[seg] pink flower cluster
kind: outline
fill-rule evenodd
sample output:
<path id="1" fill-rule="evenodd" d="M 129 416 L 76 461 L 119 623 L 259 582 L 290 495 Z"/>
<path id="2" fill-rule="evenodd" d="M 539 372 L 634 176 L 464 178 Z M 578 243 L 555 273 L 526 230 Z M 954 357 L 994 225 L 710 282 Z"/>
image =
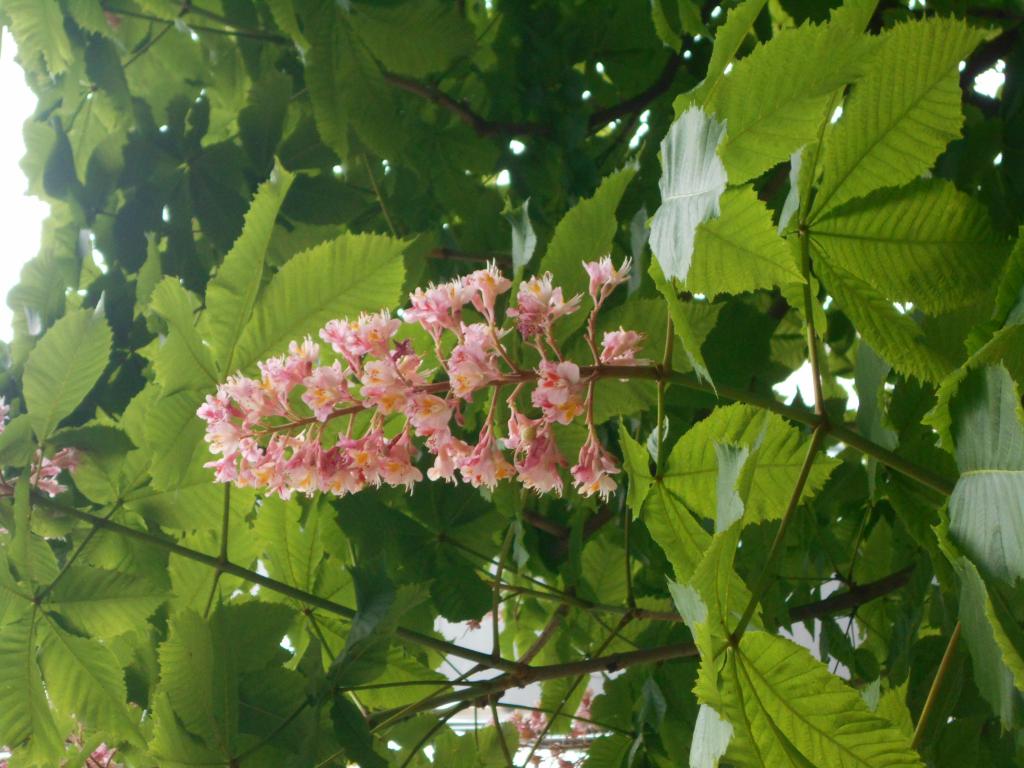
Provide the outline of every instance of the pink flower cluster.
<path id="1" fill-rule="evenodd" d="M 46 493 L 52 498 L 66 491 L 68 487 L 57 481 L 60 474 L 63 470 L 74 471 L 80 462 L 79 452 L 74 448 L 67 447 L 59 450 L 50 457 L 44 456 L 41 450 L 37 450 L 33 458 L 29 471 L 33 486 Z M 0 434 L 5 430 L 11 407 L 0 397 Z M 0 486 L 5 496 L 13 492 L 13 484 L 0 473 Z"/>
<path id="2" fill-rule="evenodd" d="M 537 363 L 530 369 L 516 363 L 505 340 L 511 331 L 497 321 L 497 302 L 513 285 L 493 264 L 453 281 L 414 290 L 409 305 L 394 318 L 388 311 L 329 321 L 318 336 L 332 351 L 324 354 L 311 338 L 291 344 L 288 354 L 260 362 L 258 379 L 239 374 L 229 377 L 196 412 L 207 424 L 205 439 L 218 458 L 210 463 L 217 481 L 258 488 L 288 499 L 293 493 L 325 492 L 341 496 L 380 484 L 410 488 L 424 477 L 416 463 L 422 448 L 434 458 L 426 477 L 493 489 L 500 480 L 514 478 L 537 493 L 563 492 L 566 468 L 580 494 L 606 497 L 617 488 L 618 463 L 599 441 L 592 418 L 595 382 L 603 376 L 623 376 L 623 367 L 648 364 L 637 357 L 644 335 L 624 329 L 606 333 L 598 344 L 595 327 L 597 313 L 615 288 L 628 279 L 629 260 L 616 269 L 608 257 L 583 265 L 590 278 L 591 311 L 585 336 L 594 360 L 588 367 L 564 358 L 554 335 L 556 321 L 581 309 L 582 296 L 565 298 L 561 288 L 553 286 L 550 273 L 521 282 L 506 315 L 513 319 L 523 344 L 537 353 Z M 585 418 L 589 434 L 572 468 L 558 446 L 556 425 L 566 425 Z M 482 391 L 489 395 L 488 411 L 473 444 L 459 437 L 464 405 Z M 414 349 L 407 332 L 412 325 L 419 325 L 432 340 L 436 365 Z M 509 419 L 500 435 L 497 413 L 506 387 Z"/>

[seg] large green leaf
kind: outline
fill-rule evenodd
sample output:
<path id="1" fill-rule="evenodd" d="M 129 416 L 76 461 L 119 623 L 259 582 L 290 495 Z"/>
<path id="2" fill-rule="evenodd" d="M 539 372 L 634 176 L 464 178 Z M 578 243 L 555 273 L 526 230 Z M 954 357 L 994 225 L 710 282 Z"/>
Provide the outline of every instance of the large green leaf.
<path id="1" fill-rule="evenodd" d="M 36 656 L 38 643 L 36 619 L 36 614 L 0 629 L 0 741 L 12 748 L 18 748 L 25 740 L 29 740 L 28 751 L 45 764 L 54 765 L 63 751 L 63 739 L 59 734 L 44 691 Z"/>
<path id="2" fill-rule="evenodd" d="M 1012 583 L 1024 578 L 1024 426 L 1019 415 L 1020 397 L 1005 367 L 997 366 L 972 371 L 966 375 L 951 403 L 952 433 L 958 466 L 961 473 L 949 502 L 951 536 L 982 572 Z"/>
<path id="3" fill-rule="evenodd" d="M 151 307 L 168 323 L 169 333 L 154 357 L 157 380 L 166 395 L 184 390 L 202 388 L 217 384 L 219 378 L 215 372 L 209 349 L 200 337 L 195 322 L 199 302 L 175 279 L 166 276 L 153 290 L 151 296 Z"/>
<path id="4" fill-rule="evenodd" d="M 260 186 L 245 217 L 242 232 L 207 286 L 206 297 L 206 310 L 202 319 L 203 334 L 211 345 L 224 373 L 233 373 L 236 358 L 235 349 L 251 316 L 262 279 L 265 257 L 279 209 L 295 177 L 277 164 L 269 180 Z"/>
<path id="5" fill-rule="evenodd" d="M 726 171 L 716 151 L 723 139 L 726 129 L 725 124 L 708 115 L 697 106 L 688 109 L 673 123 L 661 145 L 662 176 L 659 182 L 661 203 L 652 220 L 649 244 L 666 277 L 685 280 L 690 268 L 697 229 L 701 223 L 720 214 L 720 198 L 727 184 Z"/>
<path id="6" fill-rule="evenodd" d="M 959 618 L 973 663 L 974 679 L 979 691 L 1002 721 L 1004 729 L 1012 729 L 1020 717 L 1024 699 L 1021 694 L 1024 689 L 1024 648 L 1021 644 L 1021 629 L 1011 621 L 1006 622 L 998 615 L 985 583 L 975 566 L 964 557 L 957 566 L 961 576 Z"/>
<path id="7" fill-rule="evenodd" d="M 953 367 L 954 363 L 927 341 L 921 328 L 911 315 L 900 313 L 886 297 L 868 282 L 823 258 L 815 261 L 815 269 L 838 306 L 855 325 L 863 337 L 877 353 L 897 371 L 930 382 L 940 381 Z"/>
<path id="8" fill-rule="evenodd" d="M 803 768 L 814 766 L 833 766 L 847 768 L 915 768 L 923 764 L 910 745 L 910 739 L 886 720 L 870 712 L 860 694 L 831 673 L 804 648 L 786 639 L 755 631 L 746 633 L 737 646 L 726 650 L 716 700 L 710 703 L 730 721 L 736 731 L 726 757 L 739 765 Z"/>
<path id="9" fill-rule="evenodd" d="M 251 320 L 242 333 L 235 358 L 236 368 L 247 370 L 259 360 L 285 350 L 291 341 L 313 333 L 331 319 L 357 316 L 360 312 L 395 306 L 405 276 L 402 255 L 406 245 L 403 241 L 377 234 L 344 234 L 338 238 L 296 255 L 275 275 L 261 297 Z"/>
<path id="10" fill-rule="evenodd" d="M 687 508 L 678 492 L 667 483 L 655 481 L 644 502 L 642 519 L 652 537 L 659 545 L 672 565 L 678 582 L 687 582 L 691 579 L 705 552 L 710 545 L 712 537 L 698 522 Z"/>
<path id="11" fill-rule="evenodd" d="M 167 599 L 167 588 L 137 575 L 73 564 L 49 594 L 45 604 L 47 609 L 54 609 L 76 628 L 100 638 L 109 638 L 144 627 L 146 619 Z"/>
<path id="12" fill-rule="evenodd" d="M 829 263 L 868 283 L 892 301 L 909 302 L 932 314 L 948 311 L 974 301 L 989 292 L 1006 256 L 1006 241 L 994 231 L 984 206 L 945 181 L 922 178 L 902 188 L 884 189 L 831 211 L 814 224 L 811 235 Z"/>
<path id="13" fill-rule="evenodd" d="M 837 125 L 826 137 L 822 159 L 823 179 L 812 209 L 811 219 L 845 201 L 883 187 L 905 183 L 927 171 L 949 141 L 959 136 L 962 121 L 957 66 L 988 34 L 957 19 L 934 17 L 898 25 L 886 32 L 865 76 L 856 84 Z"/>
<path id="14" fill-rule="evenodd" d="M 752 450 L 743 471 L 750 488 L 744 512 L 745 523 L 779 518 L 787 505 L 806 455 L 809 439 L 778 416 L 751 406 L 737 404 L 718 408 L 709 417 L 692 427 L 678 442 L 668 458 L 663 484 L 689 509 L 700 516 L 713 520 L 717 517 L 717 486 L 720 468 L 716 442 Z M 821 489 L 838 462 L 825 455 L 819 455 L 813 465 L 801 498 L 810 499 Z"/>
<path id="15" fill-rule="evenodd" d="M 103 317 L 93 311 L 81 309 L 70 312 L 52 326 L 29 355 L 24 374 L 24 396 L 35 433 L 40 440 L 46 439 L 63 418 L 72 413 L 94 386 L 106 367 L 109 358 L 112 340 L 111 331 Z"/>
<path id="16" fill-rule="evenodd" d="M 94 730 L 109 730 L 123 738 L 130 737 L 141 742 L 142 738 L 136 719 L 130 715 L 126 701 L 127 696 L 123 670 L 112 650 L 96 641 L 70 634 L 54 622 L 49 622 L 40 654 L 40 663 L 45 677 L 48 694 L 58 712 L 73 716 L 87 728 Z"/>
<path id="17" fill-rule="evenodd" d="M 270 561 L 267 567 L 271 576 L 288 584 L 310 592 L 314 590 L 317 570 L 324 553 L 324 548 L 319 529 L 321 516 L 311 509 L 304 527 L 300 526 L 299 519 L 302 509 L 298 502 L 286 502 L 276 498 L 268 498 L 262 502 L 254 531 L 260 538 Z"/>
<path id="18" fill-rule="evenodd" d="M 831 94 L 857 78 L 863 70 L 873 48 L 874 39 L 852 33 L 846 24 L 827 23 L 823 25 L 806 24 L 798 28 L 782 31 L 735 64 L 734 68 L 721 82 L 706 108 L 727 125 L 726 135 L 719 150 L 731 183 L 738 183 L 755 177 L 774 165 L 789 158 L 792 152 L 815 138 Z"/>
<path id="19" fill-rule="evenodd" d="M 361 4 L 354 8 L 350 18 L 353 29 L 361 40 L 386 69 L 396 73 L 418 77 L 446 69 L 457 59 L 471 52 L 474 44 L 474 30 L 456 5 L 442 0 L 408 0 L 397 4 Z M 395 45 L 396 38 L 416 41 L 414 45 Z"/>
<path id="20" fill-rule="evenodd" d="M 158 490 L 172 490 L 186 483 L 189 479 L 209 476 L 197 459 L 207 456 L 207 449 L 203 440 L 204 424 L 196 415 L 196 409 L 202 401 L 202 395 L 194 391 L 186 391 L 159 398 L 153 403 L 147 413 L 145 428 L 146 443 L 151 460 L 149 469 L 154 487 Z"/>
<path id="21" fill-rule="evenodd" d="M 702 105 L 712 98 L 716 90 L 723 80 L 727 68 L 750 33 L 755 22 L 768 0 L 746 0 L 729 10 L 725 20 L 715 33 L 713 50 L 706 70 L 706 75 L 697 88 L 689 93 L 677 97 L 673 105 L 677 116 L 693 103 Z"/>
<path id="22" fill-rule="evenodd" d="M 3 5 L 3 10 L 10 18 L 14 36 L 18 43 L 21 56 L 28 58 L 42 54 L 51 75 L 58 75 L 65 71 L 73 60 L 72 47 L 64 28 L 62 13 L 59 4 L 34 0 L 6 0 Z"/>
<path id="23" fill-rule="evenodd" d="M 685 283 L 688 290 L 707 295 L 710 300 L 722 293 L 736 294 L 759 289 L 769 289 L 784 284 L 803 282 L 793 252 L 772 226 L 770 213 L 749 185 L 726 191 L 720 199 L 721 214 L 701 224 L 697 230 L 692 261 Z"/>

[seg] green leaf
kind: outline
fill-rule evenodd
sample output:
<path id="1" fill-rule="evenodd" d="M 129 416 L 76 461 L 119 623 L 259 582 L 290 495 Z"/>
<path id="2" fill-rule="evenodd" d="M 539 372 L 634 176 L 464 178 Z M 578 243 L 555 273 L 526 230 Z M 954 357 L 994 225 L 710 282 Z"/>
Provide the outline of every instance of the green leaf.
<path id="1" fill-rule="evenodd" d="M 541 271 L 551 271 L 554 285 L 562 287 L 566 300 L 580 292 L 585 294 L 588 279 L 581 263 L 596 260 L 610 253 L 617 228 L 615 213 L 626 189 L 636 173 L 635 167 L 626 167 L 604 178 L 592 197 L 581 200 L 565 214 L 556 227 L 540 266 Z M 560 323 L 562 329 L 576 328 L 584 322 L 586 312 L 582 309 Z"/>
<path id="2" fill-rule="evenodd" d="M 124 633 L 145 627 L 147 618 L 168 598 L 167 588 L 137 575 L 79 565 L 71 565 L 62 579 L 58 581 L 48 596 L 44 606 L 49 610 L 55 610 L 76 628 L 96 637 L 110 639 Z"/>
<path id="3" fill-rule="evenodd" d="M 618 433 L 620 446 L 623 456 L 623 466 L 628 479 L 627 502 L 635 517 L 639 514 L 654 481 L 650 469 L 650 457 L 645 446 L 634 440 L 627 431 L 624 425 L 620 423 Z"/>
<path id="4" fill-rule="evenodd" d="M 151 296 L 151 308 L 168 323 L 169 334 L 156 354 L 154 361 L 158 382 L 166 396 L 184 390 L 201 388 L 216 384 L 219 380 L 214 368 L 209 349 L 200 337 L 195 324 L 198 302 L 178 281 L 166 276 L 153 290 Z"/>
<path id="5" fill-rule="evenodd" d="M 302 32 L 297 19 L 293 0 L 266 0 L 275 23 L 279 29 L 291 38 L 296 45 L 303 51 L 309 49 L 309 44 Z"/>
<path id="6" fill-rule="evenodd" d="M 404 241 L 376 234 L 344 234 L 338 238 L 296 255 L 275 275 L 261 297 L 251 320 L 244 330 L 238 344 L 235 366 L 246 371 L 259 360 L 285 350 L 289 342 L 312 333 L 334 318 L 355 317 L 361 312 L 368 312 L 396 305 L 404 277 L 402 254 L 406 246 Z"/>
<path id="7" fill-rule="evenodd" d="M 874 40 L 851 32 L 846 24 L 830 22 L 822 25 L 809 24 L 777 32 L 771 40 L 758 46 L 750 55 L 740 60 L 722 81 L 706 109 L 728 125 L 719 152 L 731 183 L 747 181 L 789 157 L 797 149 L 815 139 L 831 95 L 859 76 L 872 51 Z"/>
<path id="8" fill-rule="evenodd" d="M 727 753 L 730 761 L 743 765 L 786 766 L 805 768 L 812 766 L 837 766 L 869 768 L 917 767 L 923 764 L 910 746 L 910 739 L 882 718 L 870 712 L 859 694 L 831 673 L 804 648 L 788 640 L 761 632 L 747 632 L 736 647 L 726 650 L 717 702 L 709 702 L 732 723 L 736 733 Z"/>
<path id="9" fill-rule="evenodd" d="M 988 34 L 954 18 L 933 17 L 897 25 L 882 36 L 881 44 L 863 78 L 854 87 L 837 125 L 826 135 L 822 158 L 823 180 L 813 204 L 810 220 L 850 199 L 883 187 L 906 183 L 928 170 L 949 141 L 959 136 L 962 119 L 957 67 Z"/>
<path id="10" fill-rule="evenodd" d="M 35 613 L 30 617 L 0 628 L 0 742 L 22 751 L 20 747 L 25 740 L 30 740 L 28 751 L 48 765 L 58 764 L 58 757 L 63 751 L 63 739 L 59 734 L 42 683 L 42 679 L 36 659 L 37 645 Z"/>
<path id="11" fill-rule="evenodd" d="M 726 124 L 708 116 L 700 107 L 691 107 L 673 123 L 661 145 L 662 174 L 659 184 L 661 203 L 651 222 L 650 245 L 666 277 L 685 280 L 690 268 L 697 229 L 701 223 L 720 214 L 719 200 L 727 184 L 726 171 L 716 151 L 726 133 Z"/>
<path id="12" fill-rule="evenodd" d="M 1006 255 L 1006 241 L 995 232 L 983 204 L 956 189 L 948 180 L 920 179 L 904 187 L 879 190 L 866 197 L 832 210 L 815 223 L 810 235 L 830 264 L 868 283 L 892 301 L 910 302 L 930 314 L 946 312 L 974 302 L 987 294 L 998 275 Z"/>
<path id="13" fill-rule="evenodd" d="M 211 746 L 217 744 L 222 750 L 229 744 L 236 724 L 236 693 L 224 679 L 218 676 L 217 662 L 210 627 L 194 612 L 187 611 L 177 614 L 169 625 L 168 639 L 159 647 L 161 678 L 160 691 L 165 694 L 175 713 L 191 732 L 201 737 Z M 225 694 L 224 698 L 214 698 L 217 687 Z"/>
<path id="14" fill-rule="evenodd" d="M 278 498 L 265 498 L 262 503 L 255 527 L 255 534 L 261 538 L 266 552 L 269 557 L 268 571 L 272 577 L 292 586 L 308 591 L 314 590 L 318 567 L 324 554 L 324 548 L 319 529 L 321 516 L 311 509 L 304 529 L 299 523 L 301 508 L 297 501 L 285 502 Z"/>
<path id="15" fill-rule="evenodd" d="M 32 432 L 32 418 L 27 414 L 20 414 L 6 424 L 0 436 L 0 467 L 23 467 L 30 463 L 37 447 Z"/>
<path id="16" fill-rule="evenodd" d="M 1024 700 L 1020 694 L 1024 689 L 1024 658 L 1021 644 L 1021 630 L 1011 621 L 1005 624 L 997 614 L 984 581 L 973 564 L 965 558 L 960 558 L 957 566 L 961 579 L 959 618 L 973 663 L 974 680 L 980 692 L 1000 719 L 1005 729 L 1012 729 L 1018 720 Z"/>
<path id="17" fill-rule="evenodd" d="M 1013 584 L 1024 577 L 1024 427 L 1019 414 L 1020 396 L 1005 368 L 998 366 L 971 371 L 964 379 L 951 403 L 952 431 L 957 463 L 961 473 L 949 502 L 951 538 L 983 572 Z"/>
<path id="18" fill-rule="evenodd" d="M 13 33 L 18 45 L 20 55 L 28 61 L 34 56 L 42 55 L 51 75 L 58 75 L 65 71 L 73 62 L 73 53 L 70 42 L 65 32 L 62 12 L 59 4 L 34 0 L 6 0 L 3 10 L 10 19 Z"/>
<path id="19" fill-rule="evenodd" d="M 791 250 L 772 225 L 770 213 L 749 185 L 726 191 L 720 199 L 720 215 L 701 224 L 697 230 L 692 261 L 685 282 L 687 290 L 706 295 L 710 300 L 723 293 L 736 294 L 803 281 Z"/>
<path id="20" fill-rule="evenodd" d="M 348 759 L 365 768 L 387 768 L 388 762 L 373 750 L 374 742 L 365 719 L 359 709 L 343 695 L 337 695 L 331 705 L 331 719 L 336 737 L 343 748 Z"/>
<path id="21" fill-rule="evenodd" d="M 113 732 L 122 738 L 129 737 L 140 742 L 143 738 L 136 721 L 130 716 L 126 702 L 127 695 L 123 671 L 111 649 L 94 640 L 71 635 L 52 621 L 47 628 L 40 654 L 40 662 L 46 682 L 48 693 L 58 712 L 66 716 L 74 715 L 76 720 L 89 729 Z"/>
<path id="22" fill-rule="evenodd" d="M 529 198 L 517 207 L 508 209 L 502 214 L 509 223 L 512 230 L 512 264 L 515 275 L 519 277 L 532 258 L 537 244 L 537 238 L 529 216 Z"/>
<path id="23" fill-rule="evenodd" d="M 112 336 L 106 321 L 94 311 L 81 309 L 69 312 L 49 329 L 29 355 L 24 374 L 24 396 L 35 434 L 42 441 L 50 435 L 62 419 L 72 413 L 94 386 L 106 367 L 111 350 Z"/>
<path id="24" fill-rule="evenodd" d="M 752 30 L 754 24 L 768 0 L 745 0 L 727 12 L 726 21 L 715 31 L 714 44 L 704 80 L 692 92 L 677 97 L 673 105 L 677 116 L 692 104 L 705 105 L 712 98 L 723 79 L 727 68 Z"/>
<path id="25" fill-rule="evenodd" d="M 196 410 L 203 397 L 195 391 L 186 391 L 159 398 L 153 403 L 147 413 L 145 428 L 146 443 L 151 459 L 149 469 L 154 488 L 163 491 L 175 489 L 187 483 L 190 479 L 201 477 L 209 479 L 209 472 L 202 469 L 200 458 L 207 456 L 207 449 L 203 439 L 205 425 L 196 415 Z"/>
<path id="26" fill-rule="evenodd" d="M 675 335 L 680 340 L 683 351 L 691 366 L 700 379 L 711 382 L 711 378 L 702 354 L 702 343 L 703 339 L 699 339 L 686 307 L 680 299 L 672 280 L 666 280 L 657 261 L 651 261 L 650 273 L 656 287 L 666 302 Z"/>
<path id="27" fill-rule="evenodd" d="M 349 17 L 358 37 L 387 70 L 400 74 L 419 77 L 447 69 L 454 61 L 469 54 L 474 46 L 474 30 L 457 6 L 444 0 L 408 0 L 397 4 L 360 4 Z M 415 45 L 396 45 L 396 39 L 415 40 Z"/>
<path id="28" fill-rule="evenodd" d="M 715 409 L 711 415 L 691 428 L 677 443 L 668 459 L 663 483 L 694 513 L 712 520 L 716 519 L 716 490 L 720 471 L 716 443 L 751 449 L 751 455 L 742 470 L 750 487 L 744 514 L 744 523 L 778 519 L 787 506 L 805 457 L 810 438 L 786 423 L 782 417 L 748 405 L 736 404 Z M 802 499 L 812 498 L 824 485 L 838 461 L 825 455 L 819 455 L 813 465 L 802 494 Z"/>
<path id="29" fill-rule="evenodd" d="M 252 314 L 262 279 L 265 257 L 279 209 L 295 177 L 277 164 L 268 181 L 261 184 L 245 217 L 242 232 L 207 286 L 206 297 L 207 309 L 202 318 L 203 335 L 210 343 L 224 373 L 235 371 L 236 347 Z"/>
<path id="30" fill-rule="evenodd" d="M 899 372 L 929 382 L 938 382 L 952 369 L 953 363 L 927 341 L 921 328 L 909 314 L 900 313 L 886 297 L 867 282 L 823 258 L 815 260 L 815 269 L 839 307 L 853 323 L 867 342 L 887 362 Z"/>
<path id="31" fill-rule="evenodd" d="M 243 145 L 257 168 L 263 169 L 271 165 L 281 139 L 292 91 L 291 77 L 276 70 L 269 70 L 254 84 L 249 97 L 249 104 L 238 113 L 239 135 Z"/>
<path id="32" fill-rule="evenodd" d="M 655 482 L 645 501 L 642 518 L 652 537 L 661 548 L 672 565 L 677 581 L 685 584 L 691 579 L 705 552 L 710 545 L 712 536 L 698 522 L 687 508 L 679 494 L 665 482 Z"/>

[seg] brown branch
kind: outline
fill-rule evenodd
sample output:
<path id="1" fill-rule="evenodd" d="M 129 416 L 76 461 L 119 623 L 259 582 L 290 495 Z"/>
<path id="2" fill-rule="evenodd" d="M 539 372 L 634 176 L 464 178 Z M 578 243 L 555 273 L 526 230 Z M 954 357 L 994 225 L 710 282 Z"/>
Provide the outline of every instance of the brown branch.
<path id="1" fill-rule="evenodd" d="M 820 601 L 794 607 L 789 610 L 789 617 L 794 622 L 811 620 L 824 616 L 848 611 L 898 590 L 907 584 L 914 569 L 911 565 L 884 578 L 864 584 L 856 585 L 845 591 L 835 593 Z"/>
<path id="2" fill-rule="evenodd" d="M 683 60 L 680 56 L 673 54 L 666 63 L 662 71 L 654 83 L 642 92 L 617 104 L 596 111 L 589 117 L 589 125 L 592 130 L 597 129 L 621 117 L 634 113 L 642 112 L 651 103 L 666 92 L 671 86 Z"/>

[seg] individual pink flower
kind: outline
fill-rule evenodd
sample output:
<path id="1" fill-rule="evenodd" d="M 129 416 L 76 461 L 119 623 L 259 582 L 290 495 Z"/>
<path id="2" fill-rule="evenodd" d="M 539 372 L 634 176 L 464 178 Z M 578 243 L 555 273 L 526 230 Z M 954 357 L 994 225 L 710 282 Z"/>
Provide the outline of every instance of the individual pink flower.
<path id="1" fill-rule="evenodd" d="M 579 307 L 581 297 L 578 295 L 565 302 L 561 287 L 552 286 L 552 273 L 548 272 L 540 277 L 532 277 L 519 285 L 515 306 L 509 308 L 507 315 L 517 318 L 517 328 L 525 339 L 541 331 L 547 331 L 555 320 L 576 311 Z"/>
<path id="2" fill-rule="evenodd" d="M 406 415 L 418 436 L 425 437 L 443 430 L 447 429 L 452 416 L 452 409 L 446 400 L 435 395 L 427 393 L 417 393 L 409 398 L 406 408 Z"/>
<path id="3" fill-rule="evenodd" d="M 338 404 L 352 399 L 348 391 L 346 376 L 339 362 L 335 361 L 331 366 L 318 366 L 302 381 L 305 391 L 301 397 L 302 401 L 308 405 L 313 412 L 316 419 L 322 422 L 326 422 Z"/>
<path id="4" fill-rule="evenodd" d="M 333 350 L 344 357 L 355 372 L 361 371 L 361 364 L 364 351 L 363 345 L 359 338 L 358 331 L 359 327 L 358 322 L 350 322 L 346 319 L 335 319 L 328 322 L 319 332 L 321 339 L 330 344 Z"/>
<path id="5" fill-rule="evenodd" d="M 473 449 L 469 456 L 460 462 L 459 469 L 464 480 L 475 487 L 483 486 L 493 490 L 499 481 L 512 477 L 515 473 L 514 467 L 507 461 L 496 441 L 490 428 L 486 428 L 478 443 Z"/>
<path id="6" fill-rule="evenodd" d="M 65 448 L 56 452 L 51 458 L 43 457 L 41 450 L 37 450 L 31 471 L 32 482 L 38 489 L 53 497 L 66 491 L 67 487 L 56 480 L 62 470 L 75 471 L 80 461 L 80 455 L 76 448 Z"/>
<path id="7" fill-rule="evenodd" d="M 391 340 L 401 326 L 401 320 L 393 318 L 387 309 L 373 314 L 361 313 L 356 329 L 356 335 L 363 353 L 373 355 L 377 357 L 387 356 Z"/>
<path id="8" fill-rule="evenodd" d="M 457 332 L 461 324 L 461 309 L 470 300 L 471 292 L 462 281 L 458 280 L 438 285 L 431 284 L 426 290 L 418 288 L 410 296 L 411 306 L 402 313 L 407 321 L 417 323 L 433 337 L 438 339 L 444 330 Z"/>
<path id="9" fill-rule="evenodd" d="M 486 319 L 489 325 L 493 325 L 495 320 L 494 309 L 496 298 L 510 289 L 512 283 L 496 268 L 496 263 L 491 261 L 485 269 L 477 270 L 463 278 L 463 285 L 469 290 L 473 305 Z"/>
<path id="10" fill-rule="evenodd" d="M 455 482 L 455 472 L 464 460 L 470 455 L 472 448 L 465 442 L 453 436 L 446 428 L 430 436 L 427 441 L 427 447 L 435 456 L 434 465 L 428 470 L 427 475 L 430 480 L 435 481 L 440 479 L 451 483 Z"/>
<path id="11" fill-rule="evenodd" d="M 531 395 L 532 404 L 541 409 L 548 420 L 562 424 L 568 424 L 584 411 L 584 386 L 581 381 L 579 366 L 569 361 L 555 363 L 548 361 L 542 361 L 538 369 L 539 377 L 538 382 Z"/>
<path id="12" fill-rule="evenodd" d="M 600 354 L 600 363 L 608 365 L 634 365 L 649 364 L 648 360 L 636 359 L 636 355 L 639 351 L 645 339 L 644 334 L 629 330 L 625 330 L 621 327 L 616 331 L 606 332 L 603 337 Z"/>
<path id="13" fill-rule="evenodd" d="M 361 394 L 366 402 L 377 407 L 382 414 L 386 415 L 404 410 L 410 393 L 410 388 L 393 361 L 389 357 L 366 363 L 361 379 L 362 387 Z"/>
<path id="14" fill-rule="evenodd" d="M 515 410 L 509 421 L 509 437 L 504 441 L 506 446 L 514 450 L 513 463 L 519 480 L 526 488 L 542 494 L 553 491 L 561 495 L 564 482 L 559 470 L 569 465 L 557 446 L 551 427 L 542 420 L 527 417 Z"/>
<path id="15" fill-rule="evenodd" d="M 303 433 L 300 440 L 294 445 L 292 456 L 284 465 L 283 469 L 285 482 L 292 491 L 311 496 L 320 489 L 319 465 L 320 461 L 321 447 L 318 439 L 309 437 L 308 433 Z"/>
<path id="16" fill-rule="evenodd" d="M 414 484 L 422 480 L 423 476 L 421 471 L 412 464 L 413 447 L 407 430 L 388 445 L 380 462 L 379 470 L 381 479 L 386 483 L 395 487 L 403 486 L 411 493 Z"/>
<path id="17" fill-rule="evenodd" d="M 589 277 L 589 293 L 595 304 L 600 305 L 614 290 L 617 286 L 628 281 L 631 262 L 630 258 L 626 258 L 618 270 L 614 267 L 610 256 L 605 256 L 598 261 L 590 262 L 584 262 L 583 266 Z"/>
<path id="18" fill-rule="evenodd" d="M 495 338 L 489 327 L 483 324 L 479 323 L 461 327 L 462 342 L 453 349 L 448 361 L 447 367 L 452 393 L 458 397 L 469 399 L 473 392 L 486 386 L 501 376 L 501 372 L 497 365 Z"/>
<path id="19" fill-rule="evenodd" d="M 610 476 L 620 471 L 616 461 L 604 448 L 592 430 L 580 452 L 578 462 L 571 470 L 575 486 L 580 494 L 588 497 L 598 493 L 605 500 L 617 487 L 617 482 Z"/>
<path id="20" fill-rule="evenodd" d="M 377 428 L 371 430 L 361 438 L 355 439 L 344 437 L 339 438 L 338 446 L 344 450 L 350 466 L 354 471 L 358 472 L 359 478 L 364 484 L 376 486 L 380 484 L 380 475 L 384 440 L 382 431 Z"/>

